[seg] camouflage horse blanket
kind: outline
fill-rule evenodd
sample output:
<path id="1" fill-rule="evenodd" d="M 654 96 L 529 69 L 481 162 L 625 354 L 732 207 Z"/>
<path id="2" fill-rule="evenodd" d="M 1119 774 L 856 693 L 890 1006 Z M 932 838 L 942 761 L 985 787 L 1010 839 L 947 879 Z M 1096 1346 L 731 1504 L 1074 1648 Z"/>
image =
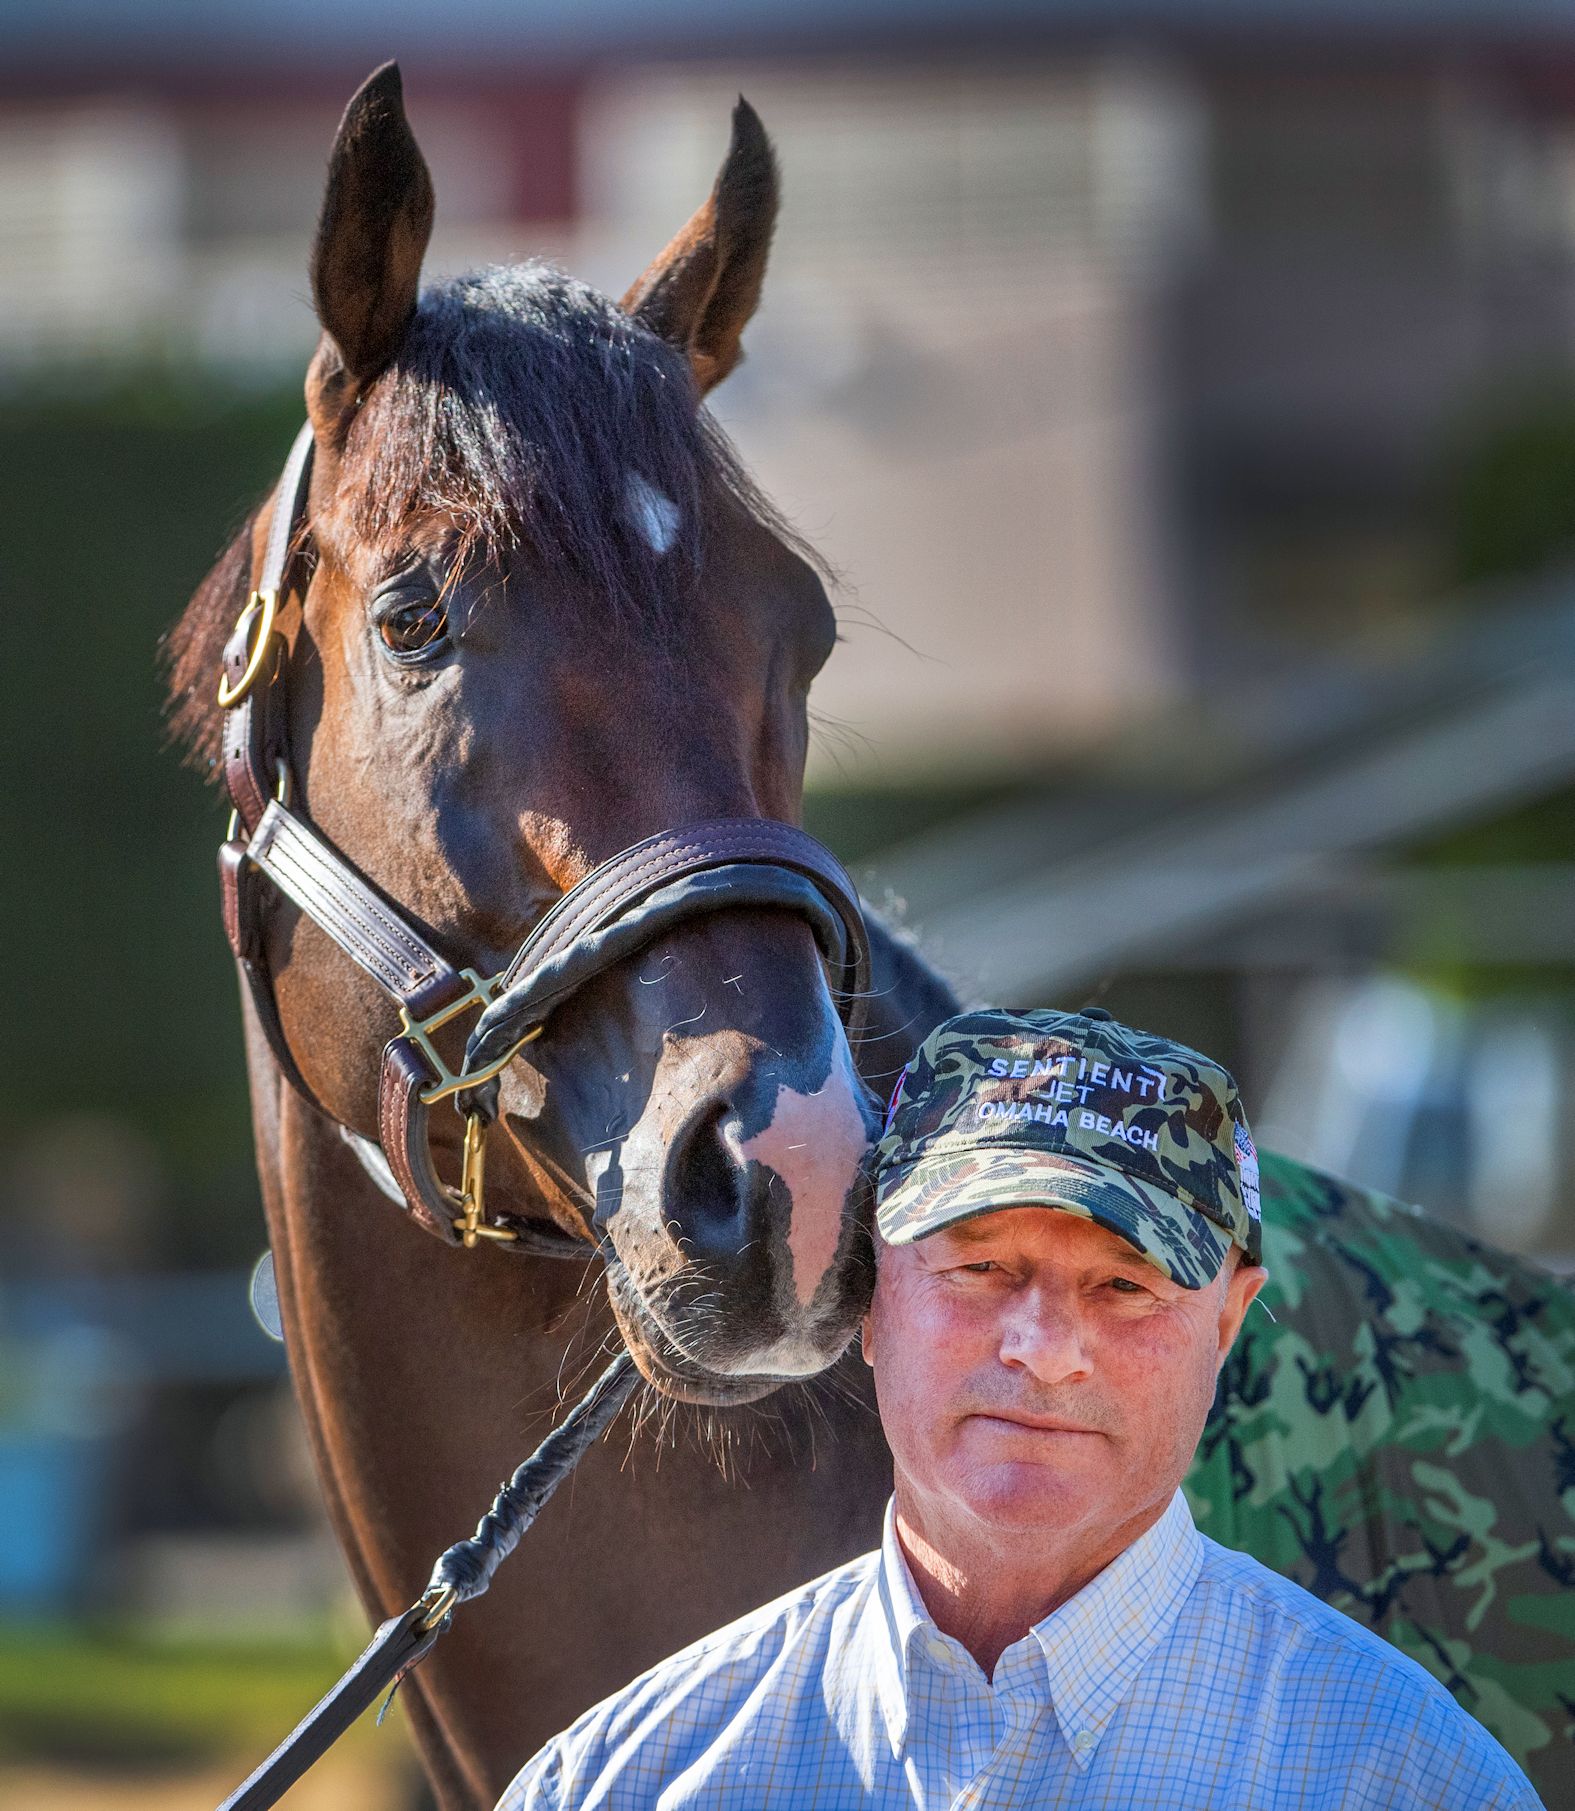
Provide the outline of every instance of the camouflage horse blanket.
<path id="1" fill-rule="evenodd" d="M 1531 1265 L 1494 1251 L 1411 1208 L 1265 1153 L 1263 1161 L 1263 1253 L 1272 1278 L 1250 1313 L 1222 1377 L 1221 1390 L 1185 1487 L 1201 1528 L 1224 1544 L 1245 1550 L 1375 1631 L 1431 1671 L 1521 1764 L 1549 1807 L 1575 1806 L 1575 1290 Z"/>

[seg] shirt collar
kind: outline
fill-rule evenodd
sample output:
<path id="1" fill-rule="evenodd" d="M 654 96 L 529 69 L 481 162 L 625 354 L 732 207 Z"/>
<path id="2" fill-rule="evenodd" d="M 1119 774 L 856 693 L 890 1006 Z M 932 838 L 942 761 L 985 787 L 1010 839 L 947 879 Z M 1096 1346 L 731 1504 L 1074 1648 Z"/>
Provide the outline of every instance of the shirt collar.
<path id="1" fill-rule="evenodd" d="M 899 1544 L 895 1526 L 895 1498 L 888 1500 L 884 1517 L 875 1607 L 883 1625 L 883 1636 L 877 1643 L 875 1670 L 876 1689 L 886 1721 L 894 1757 L 900 1757 L 907 1731 L 909 1694 L 908 1687 L 910 1643 L 919 1632 L 934 1626 L 920 1599 Z"/>
<path id="2" fill-rule="evenodd" d="M 1183 1493 L 1178 1489 L 1161 1518 L 1074 1596 L 1029 1631 L 1045 1662 L 1052 1706 L 1070 1755 L 1081 1770 L 1089 1764 L 1100 1737 L 1148 1658 L 1173 1625 L 1202 1567 L 1203 1548 Z M 900 1755 L 907 1734 L 911 1645 L 916 1635 L 935 1626 L 922 1603 L 896 1536 L 894 1498 L 886 1507 L 874 1610 L 883 1625 L 875 1656 L 875 1687 L 895 1755 Z"/>
<path id="3" fill-rule="evenodd" d="M 1043 1654 L 1049 1677 L 1052 1706 L 1064 1739 L 1079 1768 L 1088 1766 L 1104 1730 L 1158 1644 L 1168 1635 L 1201 1570 L 1204 1549 L 1183 1493 L 1178 1489 L 1162 1517 L 1074 1596 L 1030 1631 Z"/>

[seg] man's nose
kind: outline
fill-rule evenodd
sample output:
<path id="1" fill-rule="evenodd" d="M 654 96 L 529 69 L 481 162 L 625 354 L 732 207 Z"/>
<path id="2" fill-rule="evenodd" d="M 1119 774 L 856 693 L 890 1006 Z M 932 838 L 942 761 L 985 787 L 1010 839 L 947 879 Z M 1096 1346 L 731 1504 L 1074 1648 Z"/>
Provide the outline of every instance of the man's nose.
<path id="1" fill-rule="evenodd" d="M 1076 1380 L 1089 1374 L 1092 1369 L 1084 1323 L 1079 1307 L 1064 1291 L 1035 1288 L 1025 1291 L 1011 1307 L 999 1349 L 1002 1362 L 1024 1368 L 1039 1381 L 1049 1384 Z"/>

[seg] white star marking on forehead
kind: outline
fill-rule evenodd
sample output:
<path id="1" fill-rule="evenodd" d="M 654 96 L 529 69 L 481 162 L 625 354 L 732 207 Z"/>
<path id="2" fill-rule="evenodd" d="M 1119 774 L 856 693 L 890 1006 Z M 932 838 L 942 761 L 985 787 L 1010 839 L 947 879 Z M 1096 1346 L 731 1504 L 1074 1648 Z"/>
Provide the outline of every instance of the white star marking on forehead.
<path id="1" fill-rule="evenodd" d="M 681 511 L 671 499 L 636 472 L 630 471 L 626 479 L 626 506 L 629 517 L 658 555 L 664 555 L 675 542 L 681 522 Z"/>

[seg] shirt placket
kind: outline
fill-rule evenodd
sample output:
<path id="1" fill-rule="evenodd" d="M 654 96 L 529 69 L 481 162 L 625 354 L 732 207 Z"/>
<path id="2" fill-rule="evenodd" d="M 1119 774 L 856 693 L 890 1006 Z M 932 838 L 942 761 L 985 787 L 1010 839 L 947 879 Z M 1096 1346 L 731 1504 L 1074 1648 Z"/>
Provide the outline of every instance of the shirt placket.
<path id="1" fill-rule="evenodd" d="M 1033 1791 L 1044 1747 L 1042 1731 L 1050 1709 L 1041 1660 L 1025 1651 L 1009 1651 L 998 1671 L 996 1684 L 991 1692 L 995 1714 L 993 1742 L 987 1760 L 953 1801 L 953 1811 L 1017 1811 L 1033 1801 Z"/>
<path id="2" fill-rule="evenodd" d="M 933 1629 L 915 1639 L 910 1676 L 909 1760 L 915 1804 L 928 1808 L 964 1803 L 960 1796 L 987 1769 L 998 1746 L 1004 1719 L 993 1692 L 972 1660 Z"/>

